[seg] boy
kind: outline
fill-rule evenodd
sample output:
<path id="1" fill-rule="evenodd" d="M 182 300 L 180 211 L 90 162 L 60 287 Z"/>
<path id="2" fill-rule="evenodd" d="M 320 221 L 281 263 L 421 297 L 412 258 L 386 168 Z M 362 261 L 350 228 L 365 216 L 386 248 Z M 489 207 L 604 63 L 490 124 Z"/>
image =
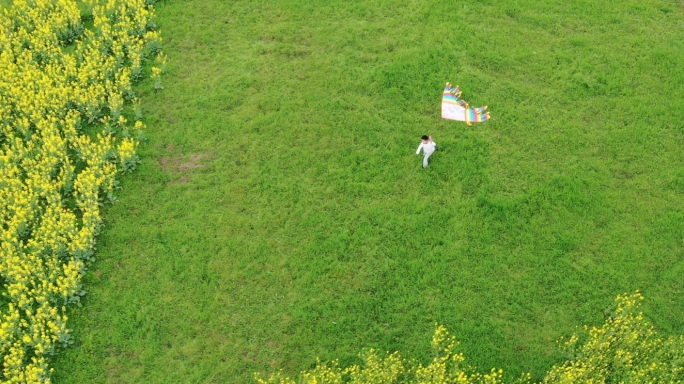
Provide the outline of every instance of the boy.
<path id="1" fill-rule="evenodd" d="M 422 141 L 417 150 L 416 155 L 419 155 L 421 149 L 423 149 L 424 156 L 423 163 L 423 168 L 427 168 L 428 164 L 428 160 L 431 155 L 437 150 L 437 144 L 432 140 L 432 136 L 422 135 Z"/>

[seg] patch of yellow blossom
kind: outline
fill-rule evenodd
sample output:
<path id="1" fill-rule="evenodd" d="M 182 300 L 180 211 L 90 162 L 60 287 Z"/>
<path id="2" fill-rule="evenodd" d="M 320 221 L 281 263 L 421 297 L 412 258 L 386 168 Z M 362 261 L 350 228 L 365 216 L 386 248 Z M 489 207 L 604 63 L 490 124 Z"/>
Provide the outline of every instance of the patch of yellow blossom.
<path id="1" fill-rule="evenodd" d="M 78 302 L 83 293 L 81 279 L 95 248 L 95 238 L 102 225 L 100 207 L 104 197 L 112 198 L 117 170 L 130 170 L 137 163 L 135 138 L 129 135 L 128 121 L 123 117 L 124 104 L 134 99 L 132 81 L 140 77 L 144 60 L 160 53 L 161 39 L 158 31 L 151 30 L 153 9 L 142 0 L 86 0 L 86 4 L 92 11 L 93 29 L 84 28 L 79 7 L 74 0 L 15 0 L 12 7 L 0 16 L 0 218 L 2 225 L 0 236 L 0 276 L 4 284 L 3 298 L 6 303 L 0 310 L 0 383 L 50 383 L 49 358 L 60 345 L 65 346 L 71 342 L 67 322 L 67 305 Z M 140 131 L 144 126 L 137 120 L 131 130 Z"/>
<path id="2" fill-rule="evenodd" d="M 638 310 L 643 297 L 638 292 L 631 295 L 619 295 L 615 302 L 615 310 L 601 327 L 585 327 L 588 333 L 586 342 L 580 343 L 580 337 L 574 335 L 563 344 L 572 353 L 572 357 L 548 371 L 542 383 L 547 384 L 657 383 L 684 383 L 684 336 L 661 337 Z M 381 355 L 372 349 L 361 354 L 364 364 L 341 368 L 336 360 L 326 365 L 318 361 L 315 368 L 301 373 L 298 382 L 278 372 L 265 379 L 255 374 L 257 384 L 336 384 L 340 383 L 359 384 L 395 383 L 418 384 L 494 384 L 503 383 L 503 370 L 494 368 L 488 374 L 480 374 L 464 364 L 463 354 L 454 352 L 458 344 L 444 326 L 437 325 L 431 343 L 434 356 L 428 365 L 417 364 L 412 360 L 404 360 L 398 352 Z M 517 379 L 516 383 L 531 383 L 531 376 L 528 372 Z"/>
<path id="3" fill-rule="evenodd" d="M 588 339 L 580 345 L 580 338 L 575 335 L 562 344 L 574 356 L 562 364 L 553 367 L 547 374 L 543 383 L 684 383 L 684 337 L 680 336 L 663 337 L 658 334 L 652 325 L 645 320 L 642 312 L 637 311 L 643 297 L 638 291 L 631 295 L 619 295 L 615 301 L 615 310 L 601 327 L 584 327 L 588 332 Z"/>
<path id="4" fill-rule="evenodd" d="M 256 374 L 255 378 L 258 384 L 339 384 L 343 383 L 356 384 L 391 384 L 400 383 L 423 384 L 496 384 L 502 382 L 503 371 L 499 369 L 492 369 L 489 374 L 472 373 L 472 368 L 462 365 L 465 360 L 462 354 L 454 352 L 458 344 L 455 339 L 444 326 L 436 325 L 436 329 L 431 341 L 432 350 L 434 355 L 432 361 L 426 365 L 402 358 L 398 352 L 381 354 L 375 349 L 366 350 L 359 355 L 364 362 L 360 365 L 355 365 L 345 368 L 340 367 L 337 361 L 327 364 L 323 364 L 317 360 L 316 368 L 301 373 L 301 381 L 296 381 L 285 376 L 280 372 L 265 379 Z M 527 376 L 518 382 L 527 382 Z"/>

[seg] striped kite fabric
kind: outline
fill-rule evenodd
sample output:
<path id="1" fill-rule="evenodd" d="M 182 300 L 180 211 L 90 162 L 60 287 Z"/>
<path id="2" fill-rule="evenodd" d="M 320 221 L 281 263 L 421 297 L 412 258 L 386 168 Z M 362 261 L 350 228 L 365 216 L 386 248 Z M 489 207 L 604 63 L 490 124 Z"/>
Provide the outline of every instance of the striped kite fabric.
<path id="1" fill-rule="evenodd" d="M 452 87 L 450 83 L 447 83 L 443 94 L 443 102 L 460 105 L 465 108 L 468 108 L 468 104 L 464 100 L 460 99 L 462 93 L 458 87 Z"/>
<path id="2" fill-rule="evenodd" d="M 468 114 L 466 117 L 466 121 L 475 122 L 483 122 L 489 119 L 489 115 L 486 111 L 486 106 L 484 107 L 466 109 Z"/>
<path id="3" fill-rule="evenodd" d="M 472 122 L 482 122 L 487 121 L 490 117 L 488 112 L 486 112 L 487 106 L 475 108 L 470 108 L 467 102 L 460 98 L 462 93 L 458 86 L 454 87 L 449 83 L 446 83 L 442 100 L 442 118 L 460 121 L 464 121 L 469 124 Z"/>

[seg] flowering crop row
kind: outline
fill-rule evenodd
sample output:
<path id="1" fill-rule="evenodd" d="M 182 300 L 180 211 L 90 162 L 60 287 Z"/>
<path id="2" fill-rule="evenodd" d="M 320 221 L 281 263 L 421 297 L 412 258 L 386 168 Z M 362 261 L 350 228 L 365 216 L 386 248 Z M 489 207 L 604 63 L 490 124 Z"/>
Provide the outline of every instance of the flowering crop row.
<path id="1" fill-rule="evenodd" d="M 124 116 L 124 105 L 136 98 L 130 84 L 142 76 L 144 60 L 153 57 L 163 62 L 160 52 L 161 37 L 151 21 L 154 9 L 143 0 L 87 0 L 85 6 L 92 10 L 93 28 L 85 28 L 76 0 L 15 0 L 13 6 L 0 17 L 0 218 L 2 225 L 0 236 L 0 274 L 4 287 L 0 317 L 0 353 L 2 360 L 1 383 L 50 383 L 48 358 L 59 347 L 71 343 L 67 322 L 67 306 L 77 302 L 84 293 L 81 282 L 86 262 L 92 258 L 96 236 L 102 225 L 100 207 L 104 198 L 113 199 L 116 172 L 132 169 L 137 162 L 135 133 L 143 128 L 141 120 L 130 124 Z"/>
<path id="2" fill-rule="evenodd" d="M 601 327 L 587 327 L 586 341 L 580 342 L 576 335 L 561 344 L 571 353 L 566 361 L 551 368 L 541 383 L 555 384 L 652 383 L 684 383 L 684 336 L 661 337 L 638 310 L 642 295 L 638 292 L 632 295 L 621 295 L 615 300 L 616 308 Z M 455 351 L 456 341 L 443 326 L 437 326 L 432 341 L 433 359 L 427 366 L 402 358 L 398 352 L 383 355 L 372 349 L 360 354 L 364 364 L 343 368 L 336 361 L 326 364 L 318 363 L 315 368 L 301 373 L 299 382 L 278 372 L 265 379 L 256 374 L 256 382 L 260 384 L 399 384 L 503 384 L 503 370 L 492 369 L 488 374 L 477 373 L 475 369 L 464 364 L 464 355 Z M 514 381 L 519 384 L 532 383 L 531 375 L 525 374 Z"/>

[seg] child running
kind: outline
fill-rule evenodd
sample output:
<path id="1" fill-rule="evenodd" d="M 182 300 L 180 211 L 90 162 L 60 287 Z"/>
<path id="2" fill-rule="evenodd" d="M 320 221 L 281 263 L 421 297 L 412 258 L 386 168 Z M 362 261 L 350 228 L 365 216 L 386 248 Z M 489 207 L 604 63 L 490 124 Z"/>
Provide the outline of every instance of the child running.
<path id="1" fill-rule="evenodd" d="M 431 155 L 437 150 L 437 144 L 433 141 L 432 136 L 422 135 L 422 141 L 417 150 L 415 155 L 419 155 L 421 148 L 424 154 L 423 164 L 423 168 L 428 168 L 428 160 Z"/>

